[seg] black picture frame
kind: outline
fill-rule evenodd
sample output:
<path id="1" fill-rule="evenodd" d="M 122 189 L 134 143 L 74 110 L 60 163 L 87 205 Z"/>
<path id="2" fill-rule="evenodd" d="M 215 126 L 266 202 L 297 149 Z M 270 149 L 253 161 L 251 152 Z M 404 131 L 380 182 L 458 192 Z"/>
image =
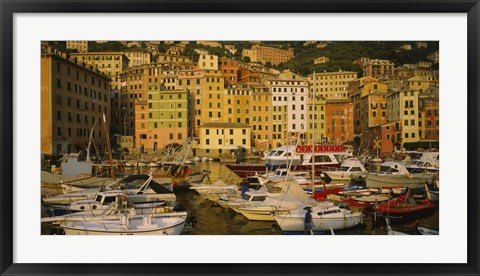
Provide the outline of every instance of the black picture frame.
<path id="1" fill-rule="evenodd" d="M 1 127 L 0 144 L 1 207 L 0 226 L 0 271 L 1 275 L 65 275 L 69 274 L 82 275 L 247 275 L 384 275 L 392 274 L 401 275 L 479 275 L 479 246 L 478 231 L 479 211 L 478 200 L 480 196 L 478 187 L 479 155 L 479 135 L 480 107 L 478 82 L 480 78 L 479 57 L 479 21 L 480 5 L 478 0 L 406 0 L 402 1 L 390 0 L 370 0 L 366 1 L 344 0 L 302 0 L 298 1 L 288 0 L 273 1 L 237 0 L 230 1 L 212 0 L 143 0 L 139 1 L 129 0 L 120 1 L 98 0 L 85 1 L 51 0 L 0 0 L 1 14 L 1 64 L 2 72 L 0 76 L 1 89 L 0 98 L 1 107 L 0 118 Z M 462 264 L 376 264 L 374 262 L 366 264 L 201 264 L 25 264 L 13 263 L 13 171 L 13 146 L 16 140 L 13 136 L 13 14 L 18 13 L 117 13 L 140 12 L 221 13 L 260 13 L 435 13 L 467 13 L 468 37 L 468 198 L 468 263 Z"/>

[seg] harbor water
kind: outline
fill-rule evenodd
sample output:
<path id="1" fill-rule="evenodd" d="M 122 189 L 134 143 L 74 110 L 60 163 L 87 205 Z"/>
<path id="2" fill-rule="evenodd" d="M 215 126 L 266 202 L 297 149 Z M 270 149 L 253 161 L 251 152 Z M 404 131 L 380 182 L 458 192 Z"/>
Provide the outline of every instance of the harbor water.
<path id="1" fill-rule="evenodd" d="M 224 209 L 216 203 L 206 199 L 193 190 L 187 189 L 180 189 L 174 192 L 177 197 L 177 201 L 183 205 L 189 213 L 191 222 L 186 228 L 184 234 L 191 235 L 271 235 L 294 234 L 296 233 L 282 233 L 275 221 L 252 221 L 230 209 Z M 204 183 L 213 183 L 218 180 L 222 180 L 225 184 L 236 184 L 241 183 L 242 179 L 229 170 L 223 163 L 217 162 L 201 162 L 189 165 L 195 173 L 205 170 L 212 172 L 204 181 Z M 432 229 L 438 230 L 439 226 L 439 213 L 438 202 L 434 202 L 435 208 L 435 212 L 431 215 L 403 224 L 396 224 L 391 226 L 393 230 L 402 232 L 414 235 L 418 235 L 417 226 L 421 226 Z M 374 223 L 374 216 L 367 214 L 364 219 L 364 223 L 356 227 L 348 229 L 335 231 L 335 235 L 386 235 L 387 232 L 385 223 Z M 62 234 L 45 223 L 42 227 L 42 234 Z M 148 172 L 149 168 L 145 168 L 144 172 Z M 331 234 L 328 232 L 319 234 Z"/>

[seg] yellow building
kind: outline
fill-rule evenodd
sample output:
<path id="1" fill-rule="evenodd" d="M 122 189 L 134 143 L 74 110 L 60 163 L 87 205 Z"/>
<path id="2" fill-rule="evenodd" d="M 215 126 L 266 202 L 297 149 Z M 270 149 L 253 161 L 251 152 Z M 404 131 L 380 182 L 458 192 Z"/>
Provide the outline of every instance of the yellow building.
<path id="1" fill-rule="evenodd" d="M 272 94 L 267 87 L 263 89 L 258 88 L 257 91 L 252 93 L 252 97 L 250 123 L 252 127 L 252 134 L 254 146 L 258 149 L 264 149 L 268 146 L 270 149 L 274 145 L 276 145 L 278 139 L 281 139 L 283 133 L 286 129 L 285 125 L 286 123 L 282 120 L 278 129 L 274 122 L 278 123 L 274 110 L 280 110 L 280 107 L 272 106 Z"/>
<path id="2" fill-rule="evenodd" d="M 85 151 L 88 143 L 91 130 L 93 128 L 92 138 L 101 153 L 105 148 L 105 133 L 103 123 L 103 113 L 106 117 L 108 129 L 110 124 L 110 90 L 108 77 L 96 70 L 90 66 L 84 66 L 68 60 L 66 54 L 62 56 L 50 53 L 43 53 L 41 57 L 41 153 L 49 155 L 56 155 L 64 153 Z"/>
<path id="3" fill-rule="evenodd" d="M 393 92 L 387 95 L 387 116 L 388 122 L 400 122 L 401 134 L 401 141 L 402 145 L 408 142 L 416 142 L 420 140 L 419 129 L 419 112 L 418 101 L 419 91 L 411 90 L 407 90 L 403 91 L 399 91 Z"/>
<path id="4" fill-rule="evenodd" d="M 386 122 L 387 118 L 386 107 L 387 109 L 386 98 L 386 94 L 388 90 L 388 85 L 374 80 L 369 81 L 352 91 L 351 99 L 353 104 L 354 124 L 354 133 L 358 135 L 368 132 L 370 127 L 380 125 Z"/>
<path id="5" fill-rule="evenodd" d="M 348 95 L 349 83 L 357 78 L 357 73 L 350 71 L 340 71 L 336 72 L 315 73 L 315 81 L 313 78 L 313 74 L 308 75 L 308 79 L 310 87 L 310 92 L 316 95 L 326 99 L 348 99 Z M 312 90 L 315 86 L 315 91 Z"/>
<path id="6" fill-rule="evenodd" d="M 203 54 L 199 56 L 198 64 L 198 68 L 200 69 L 209 70 L 214 70 L 214 71 L 218 70 L 218 56 L 214 55 L 207 55 Z"/>
<path id="7" fill-rule="evenodd" d="M 202 114 L 197 117 L 200 119 L 200 125 L 211 122 L 225 122 L 225 119 L 222 115 L 224 109 L 223 105 L 224 101 L 224 79 L 222 74 L 220 70 L 205 70 L 204 77 L 205 78 L 203 91 L 199 90 L 204 93 L 200 95 L 200 113 Z"/>
<path id="8" fill-rule="evenodd" d="M 321 143 L 326 136 L 325 119 L 325 114 L 326 100 L 322 98 L 317 97 L 314 102 L 311 98 L 308 103 L 307 126 L 307 139 L 311 144 L 313 139 L 315 143 Z M 315 133 L 315 136 L 312 134 Z"/>
<path id="9" fill-rule="evenodd" d="M 200 137 L 199 148 L 202 153 L 211 156 L 219 156 L 223 154 L 228 154 L 230 150 L 237 149 L 239 146 L 244 148 L 249 152 L 251 149 L 251 128 L 249 125 L 236 123 L 220 123 L 214 122 L 205 124 L 200 127 Z"/>
<path id="10" fill-rule="evenodd" d="M 110 77 L 111 81 L 110 85 L 112 90 L 120 90 L 122 82 L 121 77 L 123 70 L 128 67 L 129 61 L 123 52 L 89 52 L 87 53 L 75 53 L 71 54 L 71 56 L 75 62 L 88 64 L 93 66 L 93 68 L 98 70 L 109 77 Z"/>
<path id="11" fill-rule="evenodd" d="M 230 86 L 225 86 L 224 91 L 224 102 L 223 107 L 224 121 L 230 123 L 239 123 L 250 124 L 252 91 L 249 87 L 245 86 L 235 85 Z"/>
<path id="12" fill-rule="evenodd" d="M 129 62 L 128 67 L 141 66 L 141 65 L 150 64 L 151 62 L 151 53 L 141 48 L 131 48 L 124 51 L 125 54 L 129 60 Z"/>
<path id="13" fill-rule="evenodd" d="M 197 69 L 195 70 L 179 70 L 177 74 L 177 84 L 178 89 L 183 90 L 189 92 L 190 97 L 189 110 L 189 115 L 190 125 L 196 137 L 200 136 L 199 135 L 199 129 L 202 123 L 202 101 L 204 93 L 206 79 L 204 70 Z M 206 110 L 203 110 L 204 113 Z"/>
<path id="14" fill-rule="evenodd" d="M 407 79 L 408 88 L 414 90 L 418 90 L 421 92 L 427 90 L 429 87 L 434 86 L 438 86 L 439 82 L 438 78 L 437 78 L 432 75 L 420 76 L 418 75 L 411 78 Z"/>
<path id="15" fill-rule="evenodd" d="M 156 60 L 157 63 L 187 63 L 191 62 L 191 59 L 189 57 L 185 56 L 177 55 L 167 54 L 159 53 Z"/>
<path id="16" fill-rule="evenodd" d="M 66 41 L 66 48 L 69 49 L 74 49 L 78 50 L 79 53 L 83 53 L 88 52 L 88 41 Z"/>

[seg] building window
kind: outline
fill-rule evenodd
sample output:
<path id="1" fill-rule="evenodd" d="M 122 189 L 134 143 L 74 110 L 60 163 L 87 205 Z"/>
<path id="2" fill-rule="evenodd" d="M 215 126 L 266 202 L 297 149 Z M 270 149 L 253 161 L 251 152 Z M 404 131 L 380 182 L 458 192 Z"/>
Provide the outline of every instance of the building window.
<path id="1" fill-rule="evenodd" d="M 206 145 L 209 145 L 210 143 L 209 139 L 206 139 Z"/>
<path id="2" fill-rule="evenodd" d="M 408 138 L 410 136 L 408 135 L 410 134 L 406 133 L 404 134 L 405 138 Z"/>

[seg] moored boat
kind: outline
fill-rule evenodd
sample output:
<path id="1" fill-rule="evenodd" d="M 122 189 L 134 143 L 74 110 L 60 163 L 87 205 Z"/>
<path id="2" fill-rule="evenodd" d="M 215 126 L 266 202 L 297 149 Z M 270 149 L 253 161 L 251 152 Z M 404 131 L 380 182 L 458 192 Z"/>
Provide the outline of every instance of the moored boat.
<path id="1" fill-rule="evenodd" d="M 405 187 L 414 188 L 423 187 L 427 183 L 431 181 L 435 178 L 435 174 L 431 173 L 409 173 L 404 163 L 395 161 L 388 161 L 381 164 L 377 171 L 371 171 L 367 174 L 366 181 L 366 186 L 370 188 L 371 187 L 389 188 L 392 187 Z"/>
<path id="2" fill-rule="evenodd" d="M 363 165 L 359 160 L 352 158 L 348 158 L 343 161 L 338 170 L 326 171 L 325 174 L 333 181 L 349 181 L 352 179 L 352 175 L 358 178 L 362 178 L 366 177 L 367 171 Z"/>
<path id="3" fill-rule="evenodd" d="M 334 205 L 324 206 L 320 205 L 311 207 L 312 211 L 312 230 L 317 231 L 334 230 L 354 227 L 362 223 L 363 223 L 363 214 L 360 212 L 353 212 Z M 300 231 L 304 231 L 304 221 L 306 212 L 305 208 L 298 208 L 287 213 L 275 214 L 275 219 L 282 231 L 292 231 L 296 232 Z"/>
<path id="4" fill-rule="evenodd" d="M 405 196 L 400 197 L 377 205 L 374 210 L 377 216 L 389 218 L 392 222 L 397 222 L 406 221 L 414 219 L 419 218 L 432 214 L 434 211 L 434 207 L 432 203 L 427 199 L 417 202 L 413 198 L 409 198 Z"/>
<path id="5" fill-rule="evenodd" d="M 353 153 L 341 145 L 299 145 L 297 146 L 290 146 L 289 151 L 286 151 L 284 147 L 275 148 L 266 156 L 265 164 L 226 164 L 226 167 L 243 179 L 258 174 L 262 174 L 275 167 L 287 167 L 287 164 L 293 163 L 290 167 L 290 171 L 311 171 L 312 165 L 314 165 L 315 176 L 321 176 L 322 172 L 334 169 L 339 167 L 344 158 L 351 157 Z M 266 164 L 270 164 L 274 162 L 275 166 Z M 280 165 L 283 161 L 284 165 Z M 300 162 L 297 161 L 299 158 Z"/>
<path id="6" fill-rule="evenodd" d="M 124 214 L 120 219 L 112 221 L 101 221 L 79 222 L 67 222 L 61 225 L 64 230 L 66 235 L 180 235 L 185 225 L 185 218 L 179 217 L 159 217 L 153 218 L 149 215 L 146 215 L 139 218 L 131 218 Z"/>

